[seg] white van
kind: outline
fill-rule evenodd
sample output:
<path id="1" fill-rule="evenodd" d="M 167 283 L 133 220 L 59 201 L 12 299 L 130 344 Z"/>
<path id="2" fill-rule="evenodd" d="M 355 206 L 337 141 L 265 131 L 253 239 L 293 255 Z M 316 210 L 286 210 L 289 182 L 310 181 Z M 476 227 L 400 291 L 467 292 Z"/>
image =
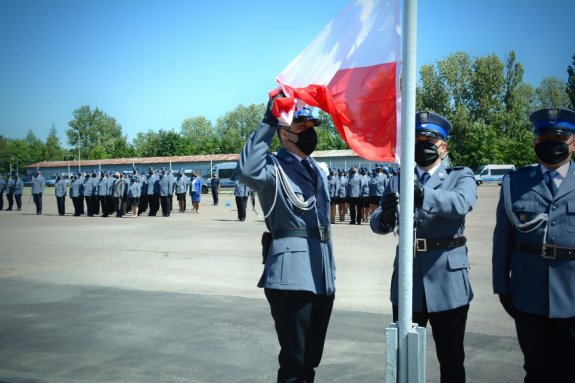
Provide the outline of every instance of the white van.
<path id="1" fill-rule="evenodd" d="M 237 162 L 224 162 L 213 165 L 212 169 L 207 171 L 203 178 L 202 192 L 207 193 L 211 185 L 211 180 L 212 174 L 216 174 L 216 175 L 220 180 L 220 187 L 225 188 L 235 187 L 235 175 L 237 164 Z"/>
<path id="2" fill-rule="evenodd" d="M 508 173 L 516 169 L 514 165 L 510 164 L 490 164 L 479 167 L 475 174 L 476 183 L 478 186 L 484 183 L 492 183 L 496 182 L 500 185 L 502 181 L 503 176 Z"/>

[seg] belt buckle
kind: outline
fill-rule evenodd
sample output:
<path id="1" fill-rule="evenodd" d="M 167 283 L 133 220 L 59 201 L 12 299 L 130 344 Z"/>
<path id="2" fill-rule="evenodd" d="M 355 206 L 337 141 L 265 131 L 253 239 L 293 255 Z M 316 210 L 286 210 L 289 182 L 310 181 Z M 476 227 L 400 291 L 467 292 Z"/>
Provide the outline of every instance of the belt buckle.
<path id="1" fill-rule="evenodd" d="M 541 254 L 542 258 L 552 260 L 557 259 L 557 252 L 556 254 L 557 246 L 555 245 L 549 245 L 544 243 L 542 246 L 542 250 Z M 548 255 L 547 253 L 547 249 L 553 249 L 552 255 Z"/>
<path id="2" fill-rule="evenodd" d="M 416 251 L 420 251 L 423 252 L 427 251 L 427 249 L 426 238 L 416 238 Z"/>

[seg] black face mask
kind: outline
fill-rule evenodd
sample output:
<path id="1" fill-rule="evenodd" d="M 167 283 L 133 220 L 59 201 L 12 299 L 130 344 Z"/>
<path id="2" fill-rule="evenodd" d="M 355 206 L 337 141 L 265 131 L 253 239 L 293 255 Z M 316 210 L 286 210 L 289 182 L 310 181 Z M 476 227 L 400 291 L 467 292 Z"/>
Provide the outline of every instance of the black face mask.
<path id="1" fill-rule="evenodd" d="M 554 165 L 561 163 L 569 157 L 569 144 L 559 141 L 552 140 L 548 140 L 537 143 L 534 148 L 536 154 L 540 161 L 547 164 Z"/>
<path id="2" fill-rule="evenodd" d="M 428 141 L 419 141 L 415 143 L 415 162 L 421 167 L 426 167 L 434 163 L 439 157 L 438 148 L 432 143 Z"/>
<path id="3" fill-rule="evenodd" d="M 290 131 L 289 132 L 298 136 L 298 141 L 296 142 L 287 139 L 291 142 L 300 150 L 306 155 L 310 155 L 316 148 L 318 139 L 316 131 L 312 128 L 309 128 L 299 133 L 297 133 Z"/>

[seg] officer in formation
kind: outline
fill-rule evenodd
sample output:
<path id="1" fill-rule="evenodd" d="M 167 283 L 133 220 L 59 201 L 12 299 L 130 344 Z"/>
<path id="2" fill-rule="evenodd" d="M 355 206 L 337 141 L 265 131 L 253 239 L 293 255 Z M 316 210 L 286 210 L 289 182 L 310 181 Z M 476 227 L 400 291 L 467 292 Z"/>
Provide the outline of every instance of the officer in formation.
<path id="1" fill-rule="evenodd" d="M 172 197 L 174 192 L 175 184 L 172 174 L 168 172 L 166 168 L 162 168 L 161 171 L 158 182 L 160 191 L 160 201 L 162 212 L 163 217 L 169 217 L 172 209 Z"/>
<path id="2" fill-rule="evenodd" d="M 142 187 L 141 183 L 142 177 L 138 177 L 135 173 L 130 180 L 130 183 L 127 190 L 128 205 L 131 206 L 132 214 L 135 219 L 141 214 L 139 212 L 140 200 L 142 193 Z"/>
<path id="3" fill-rule="evenodd" d="M 329 169 L 328 181 L 328 185 L 330 200 L 330 223 L 333 224 L 335 223 L 336 210 L 340 185 L 340 183 L 335 171 L 335 169 Z"/>
<path id="4" fill-rule="evenodd" d="M 180 169 L 176 179 L 176 183 L 175 190 L 177 199 L 179 206 L 179 212 L 184 213 L 186 209 L 186 198 L 187 190 L 189 185 L 189 181 L 188 177 L 184 174 L 184 169 Z"/>
<path id="5" fill-rule="evenodd" d="M 42 212 L 42 198 L 45 187 L 45 179 L 39 170 L 35 170 L 32 182 L 32 190 L 31 190 L 34 203 L 36 207 L 36 214 L 41 216 Z"/>
<path id="6" fill-rule="evenodd" d="M 125 183 L 122 177 L 119 172 L 115 172 L 113 177 L 114 179 L 112 186 L 112 194 L 114 210 L 116 214 L 116 217 L 121 218 L 124 214 L 126 208 L 123 206 L 123 202 L 125 199 Z"/>
<path id="7" fill-rule="evenodd" d="M 384 191 L 387 186 L 388 182 L 388 176 L 382 165 L 375 165 L 375 174 L 371 180 L 370 187 L 370 214 L 372 214 L 380 204 Z"/>
<path id="8" fill-rule="evenodd" d="M 16 204 L 17 210 L 21 212 L 22 206 L 22 196 L 24 189 L 24 183 L 23 181 L 18 174 L 15 173 L 13 176 L 14 180 L 14 197 Z"/>
<path id="9" fill-rule="evenodd" d="M 348 192 L 347 194 L 348 186 L 348 179 L 346 173 L 343 169 L 340 169 L 338 179 L 339 179 L 338 196 L 337 200 L 339 220 L 340 222 L 344 222 L 348 209 Z"/>
<path id="10" fill-rule="evenodd" d="M 14 195 L 15 180 L 14 175 L 11 176 L 9 176 L 6 182 L 5 187 L 5 191 L 8 203 L 7 211 L 13 211 Z"/>
<path id="11" fill-rule="evenodd" d="M 150 167 L 146 181 L 147 189 L 147 202 L 149 207 L 149 211 L 148 216 L 156 216 L 159 209 L 159 203 L 160 191 L 159 178 L 154 169 Z"/>
<path id="12" fill-rule="evenodd" d="M 4 210 L 4 206 L 3 208 L 4 203 L 3 196 L 5 192 L 6 181 L 4 179 L 2 173 L 0 173 L 0 211 Z"/>
<path id="13" fill-rule="evenodd" d="M 363 209 L 360 201 L 363 178 L 363 176 L 357 173 L 357 169 L 354 165 L 351 169 L 347 185 L 347 194 L 349 206 L 350 216 L 350 220 L 349 224 L 361 224 L 361 220 L 363 215 Z"/>
<path id="14" fill-rule="evenodd" d="M 55 195 L 56 197 L 58 214 L 61 216 L 65 216 L 65 200 L 67 193 L 67 187 L 66 180 L 62 178 L 61 174 L 57 174 L 56 181 L 54 187 Z"/>
<path id="15" fill-rule="evenodd" d="M 575 382 L 575 365 L 572 360 L 575 353 L 575 164 L 572 158 L 575 148 L 575 111 L 568 109 L 547 108 L 536 111 L 530 117 L 534 132 L 534 151 L 539 161 L 537 165 L 524 167 L 504 177 L 496 216 L 496 224 L 493 235 L 493 289 L 507 313 L 514 319 L 519 344 L 524 356 L 525 382 Z"/>
<path id="16" fill-rule="evenodd" d="M 83 189 L 83 183 L 82 172 L 77 172 L 72 178 L 70 182 L 69 189 L 69 195 L 72 201 L 74 208 L 74 216 L 79 216 L 84 214 Z"/>
<path id="17" fill-rule="evenodd" d="M 467 167 L 445 168 L 442 163 L 442 157 L 447 154 L 447 141 L 451 128 L 451 123 L 442 116 L 429 112 L 416 113 L 415 142 L 416 181 L 414 190 L 406 191 L 414 194 L 416 236 L 413 263 L 413 307 L 412 320 L 423 328 L 430 323 L 440 366 L 441 382 L 465 382 L 464 354 L 464 337 L 469 303 L 473 297 L 468 275 L 469 262 L 464 232 L 466 215 L 475 205 L 477 197 L 474 173 Z M 374 233 L 385 234 L 393 232 L 398 222 L 397 209 L 399 201 L 399 176 L 393 176 L 389 182 L 382 198 L 381 207 L 373 213 L 370 224 Z M 394 321 L 398 320 L 398 276 L 396 255 L 391 284 L 391 297 Z"/>
<path id="18" fill-rule="evenodd" d="M 326 177 L 310 154 L 315 150 L 317 143 L 317 134 L 314 127 L 321 125 L 321 120 L 313 117 L 310 109 L 303 108 L 295 112 L 291 126 L 281 126 L 272 112 L 273 102 L 272 98 L 261 123 L 242 150 L 238 167 L 239 180 L 257 192 L 268 232 L 262 237 L 263 253 L 265 257 L 265 267 L 258 286 L 263 288 L 270 307 L 281 349 L 278 360 L 280 365 L 277 376 L 277 382 L 314 382 L 315 368 L 320 364 L 335 294 L 335 266 L 330 235 L 329 195 Z M 276 133 L 282 146 L 276 155 L 270 153 L 270 145 Z"/>

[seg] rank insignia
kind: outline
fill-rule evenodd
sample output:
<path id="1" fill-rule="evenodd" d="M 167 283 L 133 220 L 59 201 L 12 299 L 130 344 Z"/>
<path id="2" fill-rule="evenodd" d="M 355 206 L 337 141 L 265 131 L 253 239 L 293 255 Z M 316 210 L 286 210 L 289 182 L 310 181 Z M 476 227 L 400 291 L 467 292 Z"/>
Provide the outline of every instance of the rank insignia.
<path id="1" fill-rule="evenodd" d="M 518 218 L 521 223 L 525 223 L 527 221 L 527 217 L 525 213 L 519 213 L 519 214 Z"/>

